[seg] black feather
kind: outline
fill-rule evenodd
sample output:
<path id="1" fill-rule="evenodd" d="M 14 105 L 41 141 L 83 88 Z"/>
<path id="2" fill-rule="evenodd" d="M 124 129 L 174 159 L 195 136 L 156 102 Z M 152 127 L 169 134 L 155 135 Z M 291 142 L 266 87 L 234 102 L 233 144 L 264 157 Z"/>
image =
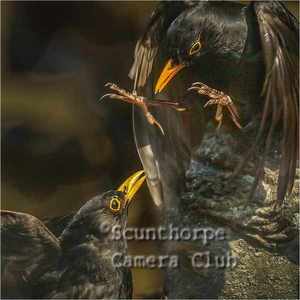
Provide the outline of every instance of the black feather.
<path id="1" fill-rule="evenodd" d="M 143 35 L 139 40 L 136 45 L 134 56 L 134 62 L 129 73 L 129 77 L 134 81 L 134 90 L 144 86 L 152 70 L 152 67 L 160 45 L 169 26 L 174 19 L 183 11 L 195 5 L 199 5 L 199 1 L 161 1 L 152 14 Z"/>
<path id="2" fill-rule="evenodd" d="M 131 77 L 136 79 L 134 88 L 145 86 L 140 92 L 150 99 L 154 99 L 153 88 L 163 65 L 170 57 L 176 62 L 182 62 L 191 67 L 175 77 L 163 93 L 164 98 L 175 100 L 182 99 L 191 101 L 183 91 L 197 80 L 229 94 L 238 107 L 243 124 L 258 124 L 257 119 L 261 120 L 250 150 L 245 149 L 245 158 L 236 169 L 233 175 L 237 175 L 251 156 L 263 145 L 263 153 L 258 162 L 256 178 L 253 187 L 253 193 L 262 178 L 265 162 L 274 142 L 281 136 L 281 156 L 278 181 L 277 203 L 281 204 L 286 196 L 291 192 L 293 186 L 298 157 L 299 103 L 298 105 L 299 87 L 298 62 L 299 58 L 299 23 L 280 1 L 253 2 L 249 5 L 226 1 L 210 1 L 187 4 L 180 3 L 172 7 L 169 2 L 160 3 L 137 46 L 140 51 L 145 45 L 149 45 L 148 51 L 155 52 L 150 61 L 143 61 L 136 58 L 134 66 L 131 71 Z M 198 146 L 205 128 L 207 115 L 203 118 L 203 111 L 195 111 L 188 117 L 177 112 L 161 108 L 153 108 L 153 112 L 165 130 L 165 137 L 161 137 L 135 112 L 134 117 L 134 128 L 136 143 L 141 160 L 148 175 L 148 184 L 154 199 L 163 194 L 174 198 L 178 197 L 178 185 L 184 181 L 184 172 L 192 153 L 190 140 L 195 139 Z M 204 43 L 197 61 L 187 57 L 186 45 L 190 45 L 191 30 L 200 32 Z M 198 126 L 190 120 L 198 113 Z M 185 116 L 189 125 L 186 131 L 182 120 Z M 142 81 L 138 81 L 142 73 Z M 199 134 L 196 133 L 195 125 Z"/>
<path id="3" fill-rule="evenodd" d="M 298 153 L 299 107 L 298 99 L 299 95 L 299 49 L 298 45 L 299 25 L 295 17 L 291 15 L 284 5 L 278 1 L 271 2 L 257 2 L 253 3 L 253 7 L 257 16 L 260 32 L 261 43 L 264 55 L 265 69 L 266 76 L 262 92 L 265 103 L 262 118 L 260 131 L 265 131 L 267 120 L 271 119 L 271 124 L 268 129 L 267 138 L 265 145 L 265 154 L 269 151 L 270 146 L 275 127 L 279 125 L 282 129 L 281 157 L 278 182 L 277 199 L 282 204 L 287 193 L 290 193 L 293 187 L 298 157 Z"/>
<path id="4" fill-rule="evenodd" d="M 126 254 L 127 244 L 123 239 L 113 240 L 111 236 L 111 231 L 105 232 L 101 231 L 101 226 L 104 222 L 109 226 L 117 225 L 125 226 L 127 218 L 127 210 L 123 210 L 118 214 L 113 213 L 108 209 L 111 198 L 121 193 L 113 191 L 95 197 L 88 201 L 73 217 L 73 214 L 46 222 L 60 237 L 56 238 L 43 222 L 28 214 L 6 211 L 1 211 L 1 268 L 2 298 L 28 298 L 93 299 L 101 299 L 132 298 L 132 282 L 130 269 L 123 267 L 119 268 L 113 265 L 112 256 L 116 253 Z"/>
<path id="5" fill-rule="evenodd" d="M 28 214 L 8 211 L 1 211 L 1 274 L 2 298 L 31 298 L 41 296 L 42 279 L 46 272 L 50 272 L 55 268 L 61 253 L 59 242 L 56 238 L 40 220 Z M 50 288 L 50 282 L 43 287 L 43 293 L 47 294 L 48 288 Z"/>

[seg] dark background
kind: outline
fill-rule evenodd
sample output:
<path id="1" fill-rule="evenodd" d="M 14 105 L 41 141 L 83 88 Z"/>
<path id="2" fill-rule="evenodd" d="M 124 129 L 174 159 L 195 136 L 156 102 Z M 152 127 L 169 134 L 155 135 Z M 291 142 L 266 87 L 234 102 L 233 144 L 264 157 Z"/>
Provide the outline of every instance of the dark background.
<path id="1" fill-rule="evenodd" d="M 106 92 L 104 84 L 109 81 L 117 83 L 122 87 L 131 89 L 132 85 L 127 76 L 133 57 L 134 44 L 143 29 L 156 2 L 62 2 L 27 2 L 1 1 L 1 8 L 1 63 L 2 100 L 1 105 L 2 141 L 1 145 L 2 155 L 2 208 L 30 213 L 40 218 L 46 218 L 63 215 L 77 209 L 91 197 L 104 191 L 117 187 L 122 180 L 141 167 L 134 144 L 131 126 L 131 105 L 107 99 L 100 103 L 96 100 Z M 135 296 L 155 295 L 161 288 L 161 273 L 157 270 L 140 270 L 134 270 Z M 130 214 L 130 223 L 145 226 L 154 222 L 153 207 L 145 186 L 135 201 Z M 130 252 L 135 253 L 150 253 L 155 251 L 155 245 L 148 243 L 136 243 L 130 245 Z M 298 7 L 297 2 L 288 2 L 294 13 Z"/>

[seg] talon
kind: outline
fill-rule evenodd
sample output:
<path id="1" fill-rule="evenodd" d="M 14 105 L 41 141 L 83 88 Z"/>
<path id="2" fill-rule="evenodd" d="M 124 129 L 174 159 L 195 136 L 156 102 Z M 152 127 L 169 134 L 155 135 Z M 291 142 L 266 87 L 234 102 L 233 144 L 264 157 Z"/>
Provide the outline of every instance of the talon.
<path id="1" fill-rule="evenodd" d="M 155 123 L 158 127 L 163 135 L 165 135 L 164 131 L 162 127 L 159 122 L 155 121 Z"/>
<path id="2" fill-rule="evenodd" d="M 149 123 L 152 125 L 154 124 L 155 125 L 159 128 L 163 135 L 165 135 L 164 132 L 164 131 L 161 125 L 149 111 L 145 114 L 145 115 Z"/>
<path id="3" fill-rule="evenodd" d="M 205 103 L 204 108 L 205 108 L 210 105 L 213 105 L 218 103 L 216 100 L 212 99 L 211 99 Z"/>
<path id="4" fill-rule="evenodd" d="M 191 87 L 186 90 L 188 91 L 192 91 L 193 90 L 198 91 L 199 89 L 199 88 L 195 86 L 191 86 Z"/>
<path id="5" fill-rule="evenodd" d="M 152 125 L 156 125 L 162 133 L 164 136 L 164 131 L 161 125 L 160 124 L 149 111 L 148 109 L 148 105 L 165 105 L 170 106 L 179 111 L 184 110 L 187 108 L 177 107 L 176 108 L 177 102 L 164 101 L 160 100 L 149 100 L 148 104 L 144 97 L 139 97 L 135 90 L 131 93 L 126 91 L 126 90 L 119 88 L 116 84 L 108 82 L 104 85 L 117 93 L 109 93 L 102 96 L 99 100 L 100 101 L 104 99 L 106 97 L 110 97 L 110 98 L 119 100 L 136 105 L 140 107 L 141 107 L 148 122 Z"/>
<path id="6" fill-rule="evenodd" d="M 106 97 L 111 97 L 115 94 L 109 93 L 102 96 L 102 97 L 98 99 L 99 103 L 101 101 Z"/>
<path id="7" fill-rule="evenodd" d="M 199 82 L 194 82 L 188 89 L 188 91 L 192 91 L 195 90 L 198 94 L 207 96 L 211 99 L 205 103 L 204 108 L 205 108 L 210 105 L 214 105 L 214 104 L 218 105 L 217 110 L 216 116 L 219 114 L 217 113 L 222 111 L 221 108 L 225 106 L 226 106 L 227 109 L 234 124 L 240 129 L 242 128 L 242 127 L 239 122 L 239 115 L 237 110 L 231 98 L 227 95 L 222 92 L 209 87 L 203 83 Z M 220 121 L 219 120 L 219 118 L 215 117 L 215 119 L 219 122 L 218 127 L 219 129 L 222 123 L 222 117 Z"/>
<path id="8" fill-rule="evenodd" d="M 198 85 L 203 86 L 204 84 L 200 82 L 195 82 L 191 85 L 193 86 L 197 86 Z"/>

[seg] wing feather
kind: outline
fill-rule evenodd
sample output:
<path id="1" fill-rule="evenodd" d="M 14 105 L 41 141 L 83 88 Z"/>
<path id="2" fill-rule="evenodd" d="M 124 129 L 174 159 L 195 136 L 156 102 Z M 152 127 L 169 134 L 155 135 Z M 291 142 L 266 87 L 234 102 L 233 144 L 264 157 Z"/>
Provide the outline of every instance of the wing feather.
<path id="1" fill-rule="evenodd" d="M 28 214 L 9 211 L 1 211 L 1 260 L 2 266 L 1 271 L 2 297 L 29 298 L 33 297 L 36 292 L 43 292 L 41 291 L 36 291 L 38 283 L 46 272 L 55 265 L 60 254 L 60 245 L 56 238 L 40 220 Z"/>
<path id="2" fill-rule="evenodd" d="M 137 42 L 134 55 L 134 61 L 128 76 L 134 81 L 134 90 L 144 86 L 152 70 L 153 63 L 158 51 L 159 46 L 171 22 L 182 12 L 186 9 L 194 5 L 199 5 L 199 1 L 161 1 L 157 6 L 151 16 L 148 24 L 143 35 Z"/>
<path id="3" fill-rule="evenodd" d="M 299 125 L 299 105 L 298 101 L 299 93 L 299 45 L 299 24 L 295 17 L 287 10 L 284 4 L 279 1 L 271 1 L 267 2 L 254 2 L 253 5 L 258 22 L 266 72 L 262 93 L 265 103 L 262 118 L 260 132 L 264 131 L 268 126 L 265 148 L 265 155 L 269 150 L 273 134 L 276 127 L 282 128 L 281 152 L 281 158 L 279 171 L 277 197 L 279 203 L 282 203 L 286 195 L 290 193 L 293 187 L 298 157 L 298 147 L 299 139 L 298 135 Z M 270 126 L 267 125 L 269 118 L 271 122 Z"/>

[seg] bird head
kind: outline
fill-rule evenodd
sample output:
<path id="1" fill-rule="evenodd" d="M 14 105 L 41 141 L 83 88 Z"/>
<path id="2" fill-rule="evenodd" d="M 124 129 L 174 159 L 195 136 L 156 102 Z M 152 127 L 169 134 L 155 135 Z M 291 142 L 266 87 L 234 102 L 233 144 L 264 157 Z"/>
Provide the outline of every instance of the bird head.
<path id="1" fill-rule="evenodd" d="M 118 224 L 123 229 L 125 228 L 127 221 L 128 213 L 128 209 L 133 200 L 136 193 L 140 188 L 145 180 L 146 177 L 143 170 L 142 170 L 135 173 L 125 180 L 117 189 L 106 192 L 101 195 L 96 196 L 91 199 L 83 206 L 80 209 L 62 233 L 61 238 L 64 246 L 69 247 L 75 246 L 82 243 L 97 240 L 102 242 L 108 238 L 111 232 L 111 229 Z"/>
<path id="2" fill-rule="evenodd" d="M 129 205 L 131 204 L 133 200 L 135 195 L 142 185 L 146 177 L 144 171 L 140 170 L 129 177 L 115 190 L 110 191 L 103 194 L 101 198 L 101 201 L 97 201 L 98 209 L 104 213 L 119 217 L 119 216 L 123 215 L 127 216 L 128 212 Z"/>
<path id="3" fill-rule="evenodd" d="M 194 13 L 183 13 L 172 22 L 167 32 L 165 44 L 165 52 L 167 57 L 167 61 L 157 81 L 155 88 L 155 93 L 161 92 L 168 84 L 183 68 L 188 67 L 197 63 L 202 55 L 204 54 L 206 49 L 204 39 L 205 36 L 201 27 L 202 24 L 193 17 Z"/>
<path id="4" fill-rule="evenodd" d="M 235 20 L 235 16 L 232 16 L 234 25 L 232 31 L 224 29 L 227 20 L 224 15 L 224 10 L 218 2 L 212 11 L 206 11 L 208 5 L 205 4 L 186 10 L 173 21 L 169 27 L 166 34 L 163 50 L 167 59 L 158 79 L 155 86 L 155 94 L 160 93 L 168 84 L 182 69 L 196 65 L 200 65 L 196 72 L 201 72 L 201 64 L 209 57 L 215 59 L 219 57 L 223 58 L 227 58 L 232 55 L 233 56 L 240 55 L 243 49 L 244 38 L 244 34 L 238 34 L 240 30 L 243 32 L 243 26 L 238 27 L 239 22 Z M 216 4 L 209 4 L 210 8 Z"/>

